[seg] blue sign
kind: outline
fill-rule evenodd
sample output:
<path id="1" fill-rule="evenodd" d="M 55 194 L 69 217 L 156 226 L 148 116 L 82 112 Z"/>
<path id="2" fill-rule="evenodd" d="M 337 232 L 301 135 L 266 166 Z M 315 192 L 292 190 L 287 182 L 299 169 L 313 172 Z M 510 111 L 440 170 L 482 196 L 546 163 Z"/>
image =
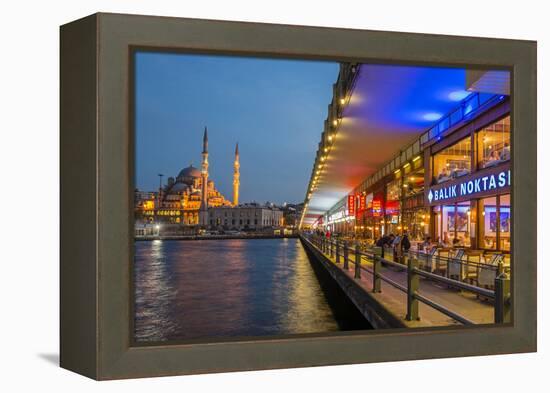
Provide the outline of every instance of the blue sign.
<path id="1" fill-rule="evenodd" d="M 451 185 L 437 189 L 437 190 L 430 189 L 428 195 L 428 199 L 430 203 L 455 198 L 469 196 L 488 191 L 500 189 L 511 185 L 511 170 L 506 170 L 495 174 L 487 175 L 480 175 L 479 177 L 455 183 Z"/>

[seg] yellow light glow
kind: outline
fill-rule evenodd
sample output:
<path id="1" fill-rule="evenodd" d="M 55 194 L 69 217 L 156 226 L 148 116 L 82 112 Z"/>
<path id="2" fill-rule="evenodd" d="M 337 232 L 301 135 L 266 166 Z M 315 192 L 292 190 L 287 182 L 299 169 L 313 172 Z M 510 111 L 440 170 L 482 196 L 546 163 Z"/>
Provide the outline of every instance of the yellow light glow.
<path id="1" fill-rule="evenodd" d="M 411 166 L 410 165 L 410 163 L 406 163 L 404 166 L 404 168 Z"/>
<path id="2" fill-rule="evenodd" d="M 333 136 L 331 135 L 329 135 L 328 138 L 329 141 L 332 141 L 333 140 Z"/>
<path id="3" fill-rule="evenodd" d="M 335 120 L 333 120 L 333 124 L 335 127 L 338 123 L 338 122 L 335 118 Z"/>
<path id="4" fill-rule="evenodd" d="M 396 174 L 397 174 L 402 170 L 398 169 L 393 172 Z"/>
<path id="5" fill-rule="evenodd" d="M 325 147 L 324 150 L 325 154 L 326 153 L 328 152 L 328 148 Z"/>
<path id="6" fill-rule="evenodd" d="M 345 99 L 343 98 L 340 99 L 340 104 L 343 105 L 345 104 Z"/>

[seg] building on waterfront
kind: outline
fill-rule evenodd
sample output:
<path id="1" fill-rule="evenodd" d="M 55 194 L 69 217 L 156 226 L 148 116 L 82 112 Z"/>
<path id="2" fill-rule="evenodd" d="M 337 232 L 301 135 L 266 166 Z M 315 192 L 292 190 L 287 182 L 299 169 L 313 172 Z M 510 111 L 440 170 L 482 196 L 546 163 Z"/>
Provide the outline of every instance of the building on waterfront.
<path id="1" fill-rule="evenodd" d="M 290 203 L 286 203 L 280 208 L 283 212 L 283 221 L 285 228 L 297 229 L 303 209 L 304 204 L 302 203 L 296 204 Z"/>
<path id="2" fill-rule="evenodd" d="M 306 196 L 304 213 L 301 219 L 302 227 L 315 227 L 356 238 L 377 239 L 385 234 L 408 232 L 413 241 L 429 237 L 442 246 L 460 245 L 466 248 L 489 252 L 509 253 L 510 249 L 511 219 L 510 201 L 511 171 L 510 75 L 508 71 L 484 71 L 452 68 L 392 67 L 376 65 L 342 64 L 339 76 Z M 353 187 L 337 200 L 330 198 L 342 183 L 355 183 Z M 363 178 L 344 173 L 352 165 L 362 170 Z M 359 136 L 370 142 L 374 146 L 361 145 Z M 368 92 L 370 100 L 361 99 Z M 333 153 L 332 146 L 341 143 Z M 409 102 L 401 97 L 414 97 Z"/>
<path id="3" fill-rule="evenodd" d="M 203 138 L 202 161 L 201 170 L 191 165 L 182 169 L 176 177 L 169 177 L 166 185 L 160 185 L 158 192 L 143 192 L 136 189 L 135 196 L 135 215 L 136 225 L 143 223 L 161 223 L 178 224 L 182 226 L 195 227 L 201 226 L 206 228 L 209 224 L 209 209 L 219 207 L 230 207 L 234 205 L 217 189 L 213 180 L 209 178 L 208 132 L 205 126 Z M 239 176 L 239 164 L 238 147 L 235 152 L 235 170 L 233 186 L 234 196 L 238 202 Z"/>
<path id="4" fill-rule="evenodd" d="M 255 203 L 249 203 L 236 206 L 225 206 L 211 207 L 209 210 L 209 225 L 210 229 L 225 230 L 233 230 L 256 231 L 260 230 L 278 228 L 283 225 L 283 211 L 276 207 L 268 204 L 262 205 Z"/>

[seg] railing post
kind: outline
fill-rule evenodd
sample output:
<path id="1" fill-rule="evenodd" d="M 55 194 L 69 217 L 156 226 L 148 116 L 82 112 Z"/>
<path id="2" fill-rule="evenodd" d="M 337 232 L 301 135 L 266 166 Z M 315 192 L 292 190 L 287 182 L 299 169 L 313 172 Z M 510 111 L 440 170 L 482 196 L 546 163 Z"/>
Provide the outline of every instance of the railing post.
<path id="1" fill-rule="evenodd" d="M 507 323 L 511 322 L 511 315 L 510 292 L 510 278 L 504 271 L 495 278 L 495 302 L 494 309 L 495 313 L 494 317 L 495 323 Z"/>
<path id="2" fill-rule="evenodd" d="M 361 259 L 360 248 L 358 243 L 356 243 L 355 248 L 355 272 L 354 277 L 357 279 L 361 278 Z"/>
<path id="3" fill-rule="evenodd" d="M 335 244 L 336 248 L 336 264 L 339 264 L 340 263 L 340 259 L 339 244 L 337 239 Z"/>
<path id="4" fill-rule="evenodd" d="M 333 241 L 331 238 L 329 241 L 329 254 L 332 259 L 333 256 Z"/>
<path id="5" fill-rule="evenodd" d="M 379 276 L 381 268 L 381 256 L 382 250 L 378 247 L 374 247 L 373 250 L 374 255 L 373 256 L 373 293 L 377 293 L 381 292 L 381 280 Z"/>
<path id="6" fill-rule="evenodd" d="M 409 258 L 407 266 L 408 266 L 407 273 L 407 313 L 406 317 L 407 321 L 420 320 L 418 310 L 419 306 L 418 301 L 414 296 L 417 292 L 419 288 L 419 275 L 413 271 L 418 267 L 418 260 L 414 258 Z"/>
<path id="7" fill-rule="evenodd" d="M 343 267 L 346 271 L 347 270 L 349 269 L 349 250 L 347 241 L 344 241 L 344 263 Z"/>

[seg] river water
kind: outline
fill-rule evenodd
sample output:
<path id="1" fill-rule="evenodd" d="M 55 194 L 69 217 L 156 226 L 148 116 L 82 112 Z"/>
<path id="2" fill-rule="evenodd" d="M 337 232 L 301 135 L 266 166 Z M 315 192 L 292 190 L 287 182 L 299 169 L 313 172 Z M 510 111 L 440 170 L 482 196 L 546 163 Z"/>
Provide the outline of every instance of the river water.
<path id="1" fill-rule="evenodd" d="M 366 321 L 322 269 L 313 268 L 303 247 L 298 239 L 235 239 L 231 240 L 160 240 L 136 242 L 134 272 L 135 299 L 134 338 L 137 342 L 177 341 L 193 339 L 208 339 L 236 337 L 250 337 L 357 330 L 371 328 Z"/>

